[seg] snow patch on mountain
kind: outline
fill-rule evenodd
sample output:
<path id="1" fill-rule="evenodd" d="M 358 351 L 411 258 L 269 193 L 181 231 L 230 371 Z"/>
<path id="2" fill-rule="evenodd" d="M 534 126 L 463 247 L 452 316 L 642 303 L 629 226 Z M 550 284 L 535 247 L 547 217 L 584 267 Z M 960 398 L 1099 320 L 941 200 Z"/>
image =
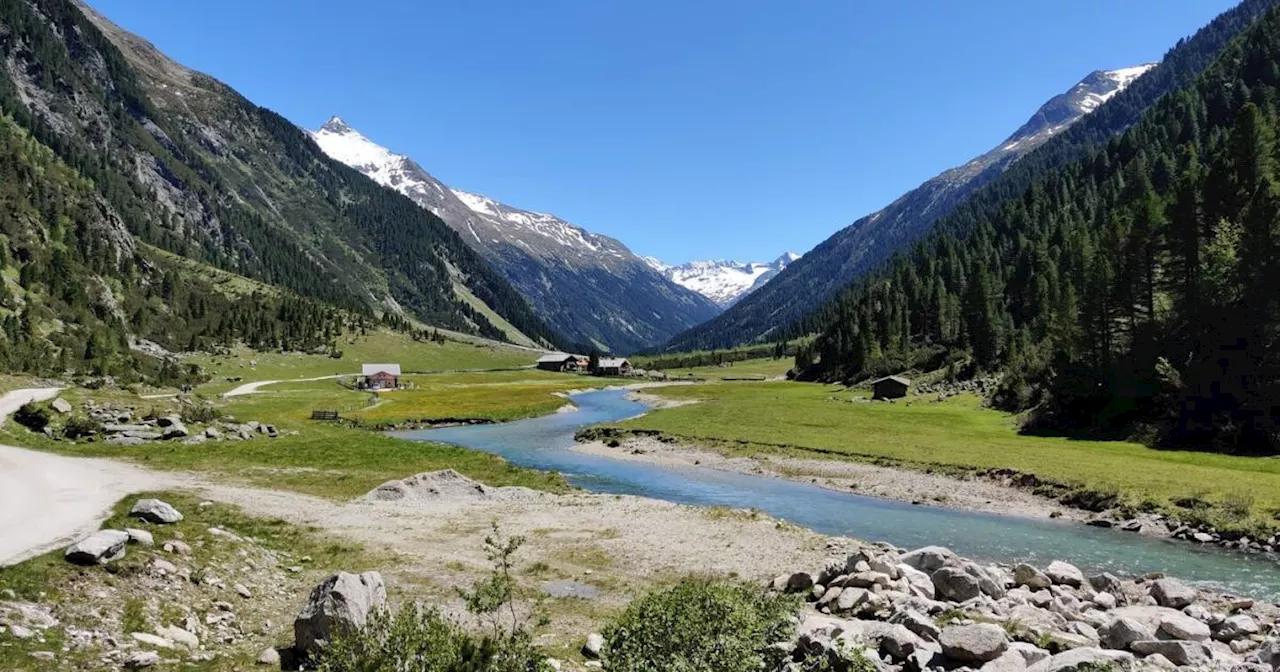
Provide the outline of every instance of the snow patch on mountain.
<path id="1" fill-rule="evenodd" d="M 744 262 L 724 260 L 700 260 L 674 266 L 669 265 L 654 257 L 641 257 L 644 262 L 676 283 L 700 294 L 725 307 L 733 304 L 749 293 L 767 282 L 788 265 L 800 257 L 797 253 L 788 252 L 771 262 Z"/>

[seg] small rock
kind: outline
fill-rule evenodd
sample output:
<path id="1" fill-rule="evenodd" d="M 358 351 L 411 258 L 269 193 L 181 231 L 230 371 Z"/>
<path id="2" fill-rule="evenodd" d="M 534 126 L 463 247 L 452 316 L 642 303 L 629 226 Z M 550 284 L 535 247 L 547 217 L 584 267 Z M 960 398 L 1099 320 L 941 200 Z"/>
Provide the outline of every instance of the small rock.
<path id="1" fill-rule="evenodd" d="M 156 633 L 160 636 L 165 638 L 192 651 L 199 649 L 199 640 L 196 635 L 182 628 L 174 626 L 167 626 L 156 630 Z"/>
<path id="2" fill-rule="evenodd" d="M 906 553 L 900 559 L 901 563 L 918 570 L 928 573 L 932 573 L 946 565 L 957 561 L 957 556 L 948 548 L 936 546 L 929 546 Z"/>
<path id="3" fill-rule="evenodd" d="M 253 595 L 248 588 L 241 584 L 233 584 L 233 590 L 244 599 L 252 599 Z"/>
<path id="4" fill-rule="evenodd" d="M 171 649 L 175 645 L 171 641 L 163 637 L 149 633 L 141 632 L 132 632 L 129 636 L 136 641 L 143 644 L 165 649 Z"/>
<path id="5" fill-rule="evenodd" d="M 28 655 L 35 659 L 45 661 L 51 661 L 55 659 L 55 654 L 50 651 L 32 651 Z"/>
<path id="6" fill-rule="evenodd" d="M 161 661 L 159 654 L 153 651 L 139 651 L 128 656 L 123 663 L 125 668 L 130 669 L 142 669 L 151 667 L 157 664 Z"/>
<path id="7" fill-rule="evenodd" d="M 172 563 L 161 558 L 157 558 L 152 561 L 152 566 L 155 570 L 165 574 L 177 574 L 178 568 Z"/>
<path id="8" fill-rule="evenodd" d="M 35 636 L 35 632 L 23 626 L 15 624 L 11 624 L 9 627 L 9 634 L 14 638 L 23 640 L 31 638 Z"/>
<path id="9" fill-rule="evenodd" d="M 1135 662 L 1133 654 L 1126 652 L 1106 650 L 1089 647 L 1083 647 L 1057 654 L 1050 658 L 1047 664 L 1046 672 L 1082 672 L 1103 669 L 1133 669 Z"/>
<path id="10" fill-rule="evenodd" d="M 588 636 L 582 650 L 583 655 L 594 660 L 598 660 L 601 656 L 602 651 L 605 645 L 604 637 L 598 633 L 591 633 Z"/>
<path id="11" fill-rule="evenodd" d="M 190 546 L 181 541 L 175 540 L 167 541 L 163 546 L 163 550 L 166 552 L 184 556 L 190 555 L 192 550 Z"/>
<path id="12" fill-rule="evenodd" d="M 72 404 L 60 397 L 55 399 L 51 403 L 51 407 L 60 414 L 64 414 L 71 413 L 73 409 Z"/>
<path id="13" fill-rule="evenodd" d="M 135 503 L 129 515 L 156 524 L 171 524 L 183 520 L 183 516 L 171 505 L 158 499 L 142 499 Z"/>
<path id="14" fill-rule="evenodd" d="M 1261 629 L 1257 622 L 1247 614 L 1236 614 L 1226 618 L 1213 632 L 1214 639 L 1229 642 L 1260 633 Z"/>
<path id="15" fill-rule="evenodd" d="M 257 658 L 256 663 L 260 665 L 275 666 L 280 666 L 281 658 L 279 652 L 274 647 L 270 647 L 263 650 Z"/>
<path id="16" fill-rule="evenodd" d="M 125 531 L 128 536 L 128 543 L 149 547 L 154 545 L 154 537 L 149 531 L 133 528 L 126 528 Z"/>

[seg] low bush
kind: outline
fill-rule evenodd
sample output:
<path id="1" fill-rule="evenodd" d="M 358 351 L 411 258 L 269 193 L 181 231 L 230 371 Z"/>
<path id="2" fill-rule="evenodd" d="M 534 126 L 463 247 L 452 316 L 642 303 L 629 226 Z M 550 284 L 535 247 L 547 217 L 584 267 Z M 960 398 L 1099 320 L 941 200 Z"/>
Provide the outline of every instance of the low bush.
<path id="1" fill-rule="evenodd" d="M 793 617 L 800 605 L 795 597 L 765 594 L 758 586 L 710 580 L 688 579 L 671 588 L 639 598 L 604 633 L 606 643 L 603 653 L 604 667 L 611 672 L 739 672 L 743 670 L 774 669 L 781 661 L 782 652 L 770 648 L 770 644 L 788 639 L 794 630 Z"/>
<path id="2" fill-rule="evenodd" d="M 63 429 L 63 434 L 66 438 L 75 439 L 96 435 L 101 432 L 103 428 L 102 423 L 84 416 L 77 416 L 68 420 Z"/>
<path id="3" fill-rule="evenodd" d="M 209 423 L 218 419 L 222 413 L 219 410 L 208 404 L 194 404 L 190 405 L 184 405 L 181 410 L 180 417 L 184 423 Z"/>
<path id="4" fill-rule="evenodd" d="M 38 432 L 42 431 L 48 426 L 51 421 L 51 414 L 48 408 L 33 402 L 28 402 L 20 407 L 14 414 L 13 418 L 16 422 L 32 431 Z"/>

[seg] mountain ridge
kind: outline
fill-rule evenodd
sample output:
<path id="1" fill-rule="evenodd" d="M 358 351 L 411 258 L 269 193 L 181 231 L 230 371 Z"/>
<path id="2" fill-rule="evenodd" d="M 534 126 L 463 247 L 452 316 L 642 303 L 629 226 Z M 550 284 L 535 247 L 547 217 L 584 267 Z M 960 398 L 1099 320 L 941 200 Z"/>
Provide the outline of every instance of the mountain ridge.
<path id="1" fill-rule="evenodd" d="M 1056 95 L 1041 105 L 1027 121 L 994 148 L 960 165 L 945 170 L 876 211 L 836 232 L 785 269 L 760 289 L 746 296 L 717 317 L 674 338 L 662 348 L 667 351 L 696 350 L 729 347 L 768 338 L 771 333 L 795 323 L 832 296 L 854 278 L 881 263 L 888 255 L 915 240 L 936 221 L 1013 164 L 1103 105 L 1155 68 L 1155 63 L 1112 70 L 1094 70 L 1064 92 Z"/>
<path id="2" fill-rule="evenodd" d="M 325 154 L 357 170 L 382 185 L 398 191 L 443 220 L 489 262 L 531 302 L 537 313 L 582 347 L 628 352 L 656 346 L 683 330 L 713 317 L 721 309 L 714 302 L 658 273 L 617 239 L 589 231 L 551 214 L 517 208 L 481 194 L 453 188 L 432 175 L 409 156 L 396 153 L 365 136 L 336 115 L 315 131 L 306 131 Z"/>
<path id="3" fill-rule="evenodd" d="M 787 251 L 770 262 L 747 262 L 724 259 L 695 260 L 676 265 L 669 265 L 654 257 L 648 256 L 642 258 L 645 262 L 677 284 L 699 293 L 723 307 L 731 306 L 745 296 L 765 284 L 802 255 Z"/>

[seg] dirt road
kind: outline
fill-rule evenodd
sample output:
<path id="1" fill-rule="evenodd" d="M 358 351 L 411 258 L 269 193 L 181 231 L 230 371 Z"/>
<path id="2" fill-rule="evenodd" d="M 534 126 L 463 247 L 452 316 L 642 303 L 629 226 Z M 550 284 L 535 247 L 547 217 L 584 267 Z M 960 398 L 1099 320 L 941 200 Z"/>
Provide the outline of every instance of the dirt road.
<path id="1" fill-rule="evenodd" d="M 164 477 L 133 466 L 107 460 L 74 458 L 0 445 L 0 566 L 13 564 L 69 543 L 85 533 L 96 529 L 113 504 L 128 493 L 161 487 L 166 483 Z M 25 402 L 53 398 L 60 388 L 31 388 L 12 391 L 0 397 L 0 423 L 5 420 Z"/>

